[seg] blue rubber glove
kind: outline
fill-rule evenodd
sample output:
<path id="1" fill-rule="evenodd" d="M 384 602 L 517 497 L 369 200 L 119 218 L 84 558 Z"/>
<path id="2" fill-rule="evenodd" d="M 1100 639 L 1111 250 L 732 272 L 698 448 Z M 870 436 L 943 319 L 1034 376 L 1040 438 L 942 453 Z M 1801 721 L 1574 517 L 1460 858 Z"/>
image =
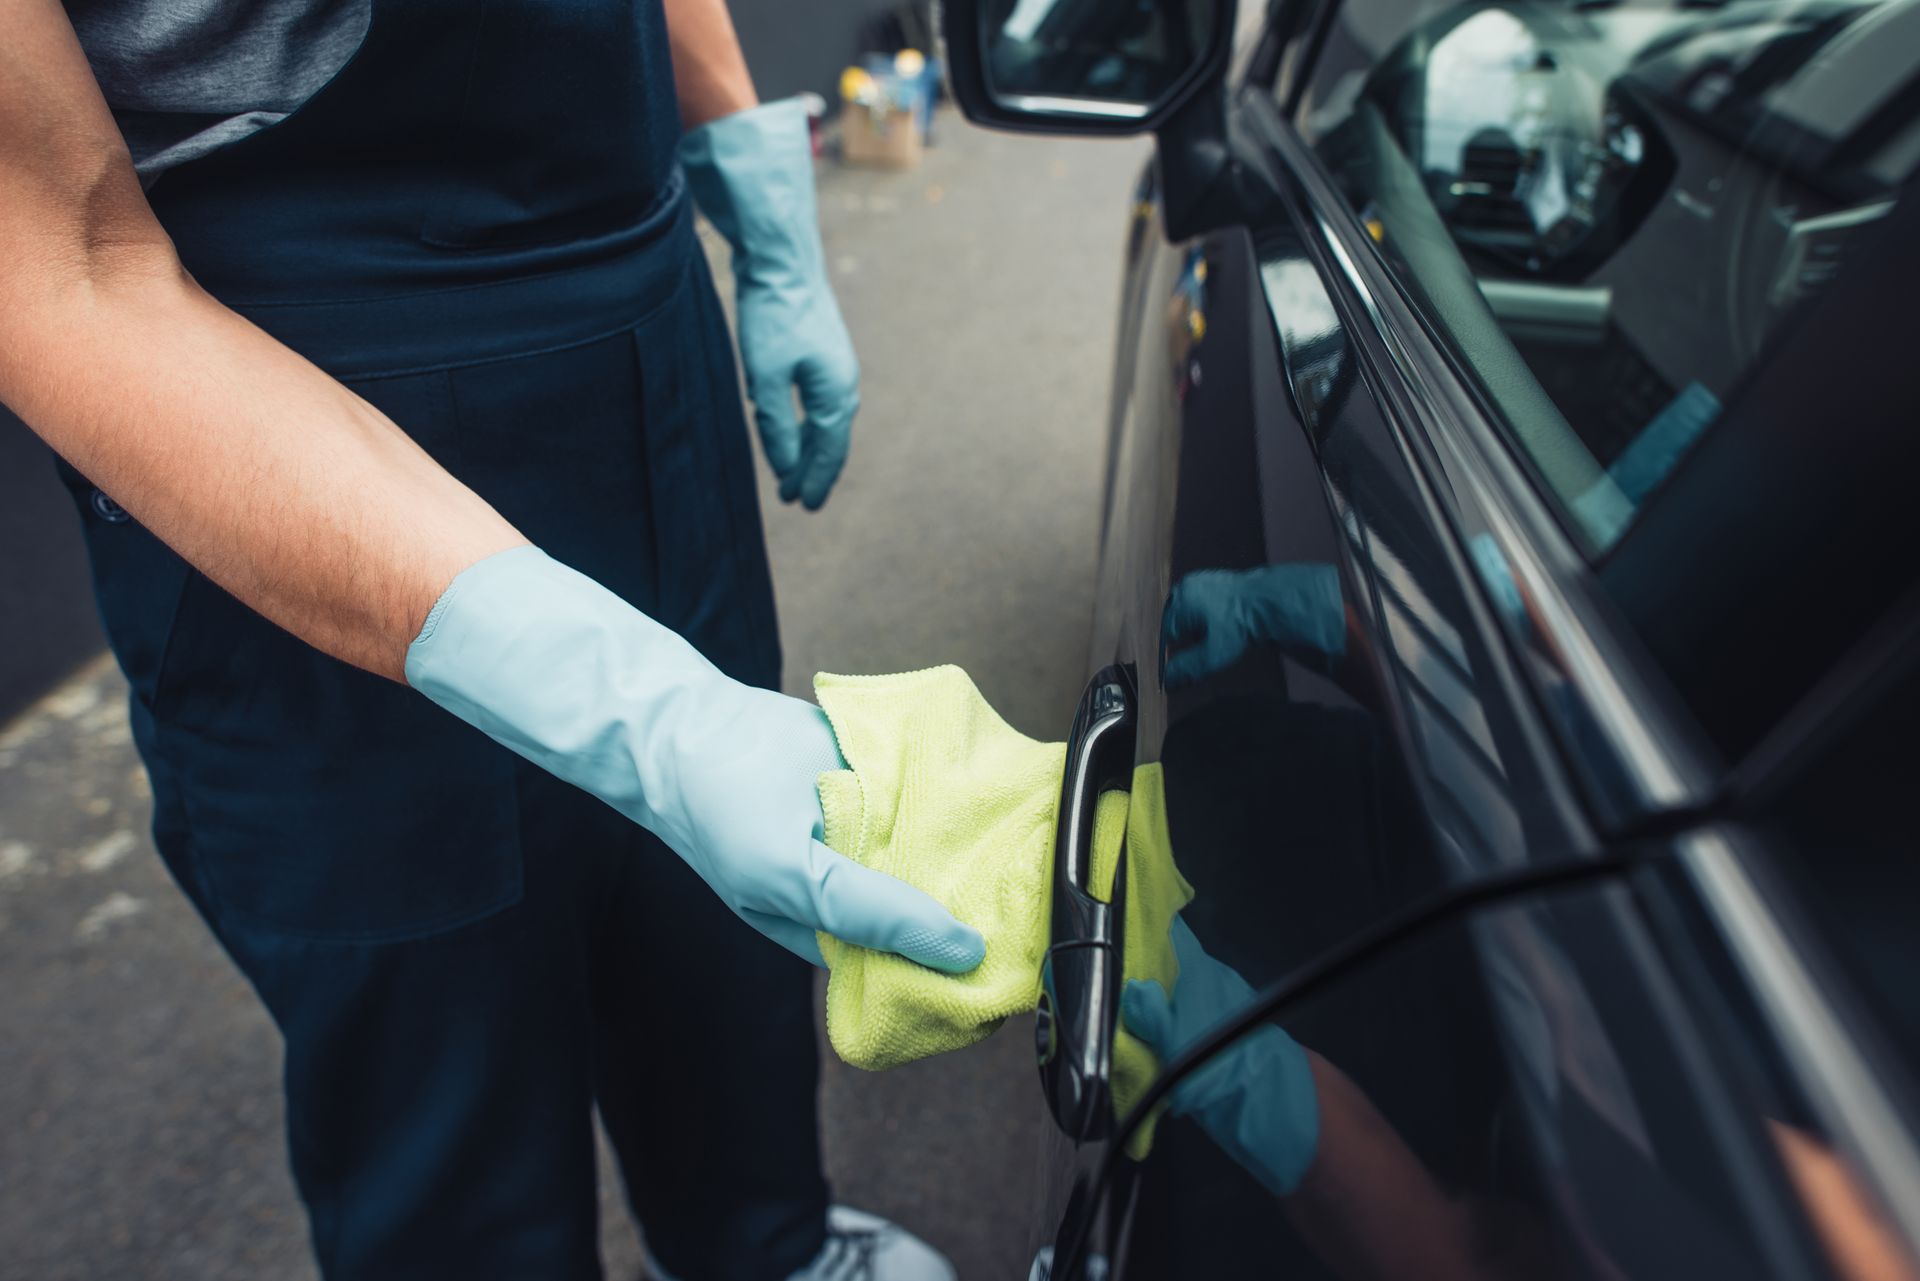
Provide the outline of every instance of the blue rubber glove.
<path id="1" fill-rule="evenodd" d="M 826 275 L 818 224 L 807 111 L 798 98 L 770 103 L 723 117 L 687 133 L 678 152 L 697 204 L 732 247 L 740 351 L 760 436 L 783 501 L 799 500 L 811 511 L 823 505 L 847 457 L 852 422 L 858 407 L 859 370 L 851 342 Z M 806 416 L 799 421 L 793 404 L 796 385 Z"/>
<path id="2" fill-rule="evenodd" d="M 458 575 L 437 603 L 407 653 L 408 684 L 515 752 L 603 800 L 661 838 L 744 920 L 814 964 L 822 964 L 815 931 L 954 973 L 973 969 L 985 955 L 982 937 L 917 888 L 854 863 L 821 844 L 824 822 L 816 787 L 820 773 L 845 768 L 826 716 L 812 704 L 742 684 L 724 675 L 681 638 L 592 581 L 528 546 L 489 556 Z"/>
<path id="3" fill-rule="evenodd" d="M 1194 571 L 1175 584 L 1162 615 L 1162 681 L 1169 690 L 1191 685 L 1233 665 L 1256 643 L 1269 642 L 1299 660 L 1321 664 L 1341 656 L 1345 646 L 1345 615 L 1337 568 L 1327 563 L 1274 564 L 1245 572 L 1213 569 Z"/>
<path id="4" fill-rule="evenodd" d="M 1194 1119 L 1219 1147 L 1278 1197 L 1293 1193 L 1313 1162 L 1319 1139 L 1319 1105 L 1307 1053 L 1281 1029 L 1270 1024 L 1247 1034 L 1172 1090 L 1168 1111 Z M 1254 992 L 1234 970 L 1208 956 L 1183 920 L 1176 917 L 1170 932 L 1180 966 L 1174 1000 L 1157 981 L 1129 982 L 1122 996 L 1122 1016 L 1128 1029 L 1148 1045 L 1164 1064 L 1226 1018 L 1247 1008 Z"/>

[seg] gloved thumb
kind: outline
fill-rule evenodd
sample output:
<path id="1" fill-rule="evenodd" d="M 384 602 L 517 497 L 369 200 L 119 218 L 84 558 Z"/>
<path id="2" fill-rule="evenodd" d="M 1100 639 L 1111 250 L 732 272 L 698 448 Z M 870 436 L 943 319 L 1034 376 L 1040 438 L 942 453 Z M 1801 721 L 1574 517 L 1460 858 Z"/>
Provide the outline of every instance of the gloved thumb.
<path id="1" fill-rule="evenodd" d="M 1214 645 L 1210 641 L 1191 646 L 1167 657 L 1164 663 L 1162 677 L 1165 688 L 1169 690 L 1180 690 L 1196 684 L 1219 671 L 1225 666 L 1218 651 L 1224 647 Z"/>
<path id="2" fill-rule="evenodd" d="M 1171 1003 L 1166 991 L 1157 980 L 1132 980 L 1127 983 L 1122 995 L 1122 1018 L 1128 1030 L 1145 1043 L 1162 1059 L 1170 1058 L 1169 1047 L 1173 1034 L 1173 1020 Z"/>
<path id="3" fill-rule="evenodd" d="M 874 950 L 898 954 L 927 967 L 947 973 L 966 973 L 976 968 L 985 957 L 985 943 L 979 932 L 957 920 L 937 900 L 911 885 L 857 863 L 815 841 L 815 866 L 820 868 L 815 899 L 819 929 L 843 941 Z"/>
<path id="4" fill-rule="evenodd" d="M 797 471 L 801 455 L 800 426 L 794 402 L 790 371 L 783 370 L 780 377 L 753 377 L 748 388 L 753 405 L 756 425 L 769 466 L 777 478 L 785 483 Z"/>
<path id="5" fill-rule="evenodd" d="M 795 381 L 806 420 L 801 429 L 798 467 L 782 481 L 780 497 L 789 503 L 797 497 L 808 510 L 818 510 L 824 503 L 848 456 L 852 422 L 859 409 L 858 370 L 849 354 L 845 360 L 820 355 L 801 360 L 795 370 Z"/>
<path id="6" fill-rule="evenodd" d="M 827 968 L 818 943 L 817 933 L 814 929 L 784 917 L 743 908 L 739 913 L 747 923 L 764 935 L 815 967 L 823 969 Z"/>
<path id="7" fill-rule="evenodd" d="M 802 430 L 803 442 L 799 464 L 780 485 L 781 500 L 791 502 L 797 497 L 808 511 L 817 511 L 824 504 L 847 459 L 849 442 L 849 425 L 846 419 L 824 422 L 810 416 Z"/>

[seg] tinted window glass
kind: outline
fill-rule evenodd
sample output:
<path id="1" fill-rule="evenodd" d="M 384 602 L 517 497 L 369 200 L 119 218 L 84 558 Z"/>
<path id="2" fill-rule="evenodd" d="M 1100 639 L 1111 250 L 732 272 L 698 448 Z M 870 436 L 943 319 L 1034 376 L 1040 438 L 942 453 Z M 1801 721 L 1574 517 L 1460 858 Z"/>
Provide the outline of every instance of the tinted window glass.
<path id="1" fill-rule="evenodd" d="M 1452 343 L 1590 550 L 1605 551 L 1715 421 L 1783 321 L 1823 287 L 1861 231 L 1882 218 L 1920 156 L 1920 100 L 1914 93 L 1920 8 L 1871 0 L 1734 0 L 1727 4 L 1416 3 L 1351 0 L 1340 7 L 1301 97 L 1299 122 L 1390 264 Z"/>

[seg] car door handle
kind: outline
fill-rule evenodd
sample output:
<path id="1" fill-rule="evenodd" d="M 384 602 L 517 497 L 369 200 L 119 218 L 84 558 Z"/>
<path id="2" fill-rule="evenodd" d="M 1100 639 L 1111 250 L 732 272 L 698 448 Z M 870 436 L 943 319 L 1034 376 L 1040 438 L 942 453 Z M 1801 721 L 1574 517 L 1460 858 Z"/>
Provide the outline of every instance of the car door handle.
<path id="1" fill-rule="evenodd" d="M 1115 877 L 1113 901 L 1102 901 L 1091 893 L 1094 824 L 1100 794 L 1129 781 L 1134 751 L 1134 680 L 1127 669 L 1111 665 L 1098 673 L 1082 695 L 1070 730 L 1059 804 L 1051 883 L 1050 938 L 1043 962 L 1035 1044 L 1043 1088 L 1057 1125 L 1074 1141 L 1102 1139 L 1112 1125 L 1110 1089 L 1113 1038 L 1120 986 L 1125 852 Z"/>

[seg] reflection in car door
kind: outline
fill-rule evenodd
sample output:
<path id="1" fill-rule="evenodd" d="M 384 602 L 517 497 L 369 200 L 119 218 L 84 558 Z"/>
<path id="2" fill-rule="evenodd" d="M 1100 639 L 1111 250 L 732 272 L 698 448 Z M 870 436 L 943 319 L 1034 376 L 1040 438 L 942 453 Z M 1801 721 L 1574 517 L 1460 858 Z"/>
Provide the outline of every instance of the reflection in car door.
<path id="1" fill-rule="evenodd" d="M 1181 244 L 1165 243 L 1150 176 L 1135 207 L 1120 366 L 1091 669 L 1117 662 L 1137 672 L 1137 761 L 1162 766 L 1174 857 L 1197 892 L 1185 916 L 1254 984 L 1266 982 L 1424 891 L 1483 870 L 1579 850 L 1589 841 L 1558 780 L 1541 778 L 1537 742 L 1447 545 L 1337 332 L 1300 333 L 1298 315 L 1334 316 L 1322 283 L 1287 227 L 1224 230 Z M 1072 1180 L 1062 1174 L 1053 1201 L 1057 1210 Z"/>
<path id="2" fill-rule="evenodd" d="M 1631 818 L 1700 802 L 1704 762 L 1657 695 L 1624 700 L 1676 767 L 1659 788 L 1622 773 L 1619 746 L 1562 677 L 1566 653 L 1529 650 L 1542 625 L 1515 574 L 1574 608 L 1555 620 L 1609 683 L 1642 678 L 1585 609 L 1579 579 L 1542 584 L 1537 573 L 1579 561 L 1485 433 L 1438 438 L 1464 411 L 1443 361 L 1402 348 L 1418 319 L 1380 322 L 1379 265 L 1353 262 L 1382 234 L 1342 204 L 1263 86 L 1239 87 L 1242 136 L 1267 136 L 1282 190 L 1254 225 L 1166 245 L 1150 176 L 1134 212 L 1091 668 L 1118 661 L 1137 673 L 1137 761 L 1159 768 L 1171 851 L 1196 892 L 1183 917 L 1212 959 L 1250 993 L 1428 891 L 1569 863 L 1620 871 L 1608 886 L 1515 904 L 1430 933 L 1279 1023 L 1350 1076 L 1433 1180 L 1456 1193 L 1475 1248 L 1459 1255 L 1469 1275 L 1823 1275 L 1827 1259 L 1799 1206 L 1821 1218 L 1836 1202 L 1807 1192 L 1809 1173 L 1835 1170 L 1834 1148 L 1733 976 L 1706 930 L 1688 927 L 1703 866 L 1736 866 L 1703 836 L 1674 852 L 1608 844 Z M 1304 1225 L 1207 1128 L 1179 1117 L 1162 1125 L 1151 1160 L 1093 1194 L 1084 1176 L 1105 1153 L 1060 1143 L 1048 1158 L 1059 1175 L 1038 1241 L 1087 1225 L 1106 1262 L 1147 1277 L 1242 1269 L 1319 1275 L 1329 1224 Z M 1330 24 L 1301 20 L 1296 76 Z M 1378 3 L 1365 6 L 1390 29 L 1412 29 Z M 1489 509 L 1510 519 L 1499 540 L 1487 535 Z M 1463 502 L 1460 478 L 1485 488 Z"/>
<path id="3" fill-rule="evenodd" d="M 1173 855 L 1196 892 L 1184 918 L 1250 984 L 1266 983 L 1425 891 L 1484 870 L 1579 849 L 1585 840 L 1556 784 L 1539 779 L 1533 736 L 1479 627 L 1479 619 L 1404 458 L 1398 456 L 1335 325 L 1301 333 L 1298 316 L 1334 317 L 1322 283 L 1286 227 L 1223 230 L 1179 245 L 1164 241 L 1150 175 L 1135 206 L 1123 330 L 1133 341 L 1121 354 L 1091 668 L 1119 662 L 1137 673 L 1137 763 L 1160 766 Z M 1044 1163 L 1052 1180 L 1035 1245 L 1052 1237 L 1096 1152 L 1077 1152 L 1056 1136 Z M 1411 1008 L 1406 1027 L 1431 1016 Z"/>
<path id="4" fill-rule="evenodd" d="M 1211 1103 L 1193 1116 L 1165 1120 L 1137 1181 L 1129 1232 L 1096 1242 L 1094 1252 L 1129 1277 L 1233 1276 L 1467 1278 L 1671 1278 L 1823 1276 L 1816 1232 L 1793 1209 L 1778 1155 L 1822 1146 L 1798 1118 L 1799 1100 L 1751 1091 L 1707 1040 L 1725 1024 L 1684 956 L 1674 959 L 1647 918 L 1661 909 L 1661 886 L 1623 876 L 1589 887 L 1517 897 L 1412 936 L 1308 1001 L 1289 1004 L 1208 1061 L 1200 1089 Z M 1319 1087 L 1315 1117 L 1271 1105 L 1302 1045 Z M 1318 1144 L 1304 1177 L 1278 1198 L 1269 1172 L 1301 1143 Z M 1218 962 L 1195 953 L 1181 983 L 1219 984 Z"/>
<path id="5" fill-rule="evenodd" d="M 1131 380 L 1118 407 L 1092 662 L 1129 664 L 1137 674 L 1137 763 L 1160 765 L 1172 852 L 1196 893 L 1183 916 L 1212 960 L 1257 989 L 1426 892 L 1524 863 L 1587 855 L 1596 850 L 1490 629 L 1468 567 L 1356 363 L 1333 302 L 1297 228 L 1281 225 L 1166 244 L 1160 235 L 1138 237 L 1126 293 L 1137 309 Z M 1107 1152 L 1056 1141 L 1046 1160 L 1054 1177 L 1036 1247 L 1092 1249 L 1053 1275 L 1329 1275 L 1327 1237 L 1355 1231 L 1404 1248 L 1405 1276 L 1755 1276 L 1816 1270 L 1805 1225 L 1776 1211 L 1777 1162 L 1753 1159 L 1779 1121 L 1749 1095 L 1728 1093 L 1680 993 L 1704 987 L 1673 978 L 1624 884 L 1513 905 L 1418 937 L 1308 1006 L 1282 1012 L 1280 1025 L 1344 1076 L 1386 1123 L 1410 1170 L 1432 1190 L 1436 1216 L 1422 1220 L 1404 1200 L 1352 1207 L 1353 1221 L 1302 1223 L 1307 1197 L 1286 1208 L 1204 1126 L 1178 1116 L 1163 1123 L 1149 1160 L 1102 1187 L 1088 1181 Z M 1410 1222 L 1447 1223 L 1460 1235 L 1425 1242 L 1393 1237 Z"/>

